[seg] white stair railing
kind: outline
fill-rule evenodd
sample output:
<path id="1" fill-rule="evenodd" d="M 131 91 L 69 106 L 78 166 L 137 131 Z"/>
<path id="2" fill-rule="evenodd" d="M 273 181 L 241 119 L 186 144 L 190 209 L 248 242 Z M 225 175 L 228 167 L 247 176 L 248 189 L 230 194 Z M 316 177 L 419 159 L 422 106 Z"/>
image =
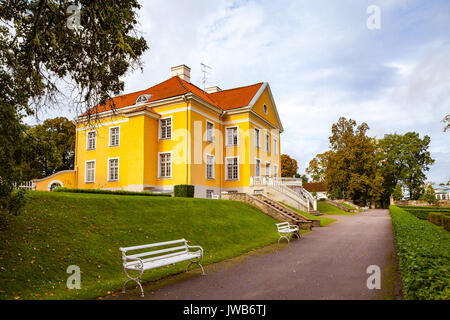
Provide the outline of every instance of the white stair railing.
<path id="1" fill-rule="evenodd" d="M 295 200 L 299 202 L 309 210 L 310 208 L 310 203 L 308 197 L 301 193 L 295 191 L 289 187 L 289 185 L 294 186 L 299 186 L 295 178 L 288 178 L 290 181 L 283 180 L 286 178 L 276 178 L 278 177 L 273 178 L 265 176 L 260 177 L 250 177 L 250 186 L 255 186 L 260 185 L 269 186 L 280 192 L 285 194 L 289 196 Z M 300 184 L 301 187 L 301 181 Z"/>

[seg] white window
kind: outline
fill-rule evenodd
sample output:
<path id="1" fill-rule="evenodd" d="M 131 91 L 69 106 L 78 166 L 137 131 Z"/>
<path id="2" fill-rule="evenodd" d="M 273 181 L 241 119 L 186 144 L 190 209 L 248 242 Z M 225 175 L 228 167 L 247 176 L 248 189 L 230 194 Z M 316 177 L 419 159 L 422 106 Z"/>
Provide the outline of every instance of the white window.
<path id="1" fill-rule="evenodd" d="M 110 130 L 110 147 L 112 147 L 119 146 L 120 142 L 120 127 L 111 127 Z"/>
<path id="2" fill-rule="evenodd" d="M 256 159 L 255 168 L 255 175 L 256 177 L 260 177 L 261 171 L 261 163 L 260 159 Z"/>
<path id="3" fill-rule="evenodd" d="M 96 148 L 96 131 L 89 131 L 87 135 L 87 150 L 95 150 Z"/>
<path id="4" fill-rule="evenodd" d="M 226 158 L 226 179 L 229 180 L 239 180 L 239 161 L 238 157 L 228 157 L 230 158 Z"/>
<path id="5" fill-rule="evenodd" d="M 260 130 L 256 128 L 255 129 L 255 144 L 256 148 L 260 148 Z"/>
<path id="6" fill-rule="evenodd" d="M 268 177 L 270 177 L 271 173 L 271 164 L 267 162 L 266 161 L 265 171 L 265 175 Z"/>
<path id="7" fill-rule="evenodd" d="M 270 153 L 270 138 L 269 134 L 265 134 L 265 138 L 266 152 L 269 153 Z"/>
<path id="8" fill-rule="evenodd" d="M 278 166 L 276 165 L 274 165 L 274 171 L 273 176 L 274 178 L 278 178 Z"/>
<path id="9" fill-rule="evenodd" d="M 227 128 L 226 130 L 227 146 L 237 146 L 238 144 L 238 129 L 237 127 L 233 127 L 231 128 Z"/>
<path id="10" fill-rule="evenodd" d="M 214 142 L 214 124 L 211 122 L 207 121 L 206 124 L 206 141 L 211 143 Z"/>
<path id="11" fill-rule="evenodd" d="M 119 158 L 110 158 L 108 162 L 108 181 L 118 181 L 119 179 Z"/>
<path id="12" fill-rule="evenodd" d="M 171 139 L 172 137 L 172 118 L 167 118 L 163 119 L 160 119 L 160 139 Z"/>
<path id="13" fill-rule="evenodd" d="M 214 179 L 215 175 L 214 168 L 215 157 L 211 155 L 207 155 L 206 172 L 206 178 L 209 179 Z"/>
<path id="14" fill-rule="evenodd" d="M 208 199 L 212 199 L 214 194 L 214 191 L 212 190 L 206 190 L 206 198 Z"/>
<path id="15" fill-rule="evenodd" d="M 86 161 L 86 165 L 85 179 L 85 183 L 94 183 L 95 181 L 95 161 Z"/>
<path id="16" fill-rule="evenodd" d="M 273 141 L 273 145 L 274 151 L 273 151 L 275 156 L 279 155 L 278 154 L 278 143 L 277 139 L 274 138 Z"/>
<path id="17" fill-rule="evenodd" d="M 159 156 L 159 177 L 162 178 L 170 178 L 172 174 L 172 166 L 171 153 L 160 153 Z"/>

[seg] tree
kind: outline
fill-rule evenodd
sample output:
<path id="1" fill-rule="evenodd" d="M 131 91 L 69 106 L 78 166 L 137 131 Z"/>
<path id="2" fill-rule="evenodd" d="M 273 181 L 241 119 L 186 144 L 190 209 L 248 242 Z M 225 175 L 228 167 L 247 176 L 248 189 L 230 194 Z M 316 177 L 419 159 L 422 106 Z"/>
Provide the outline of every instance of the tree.
<path id="1" fill-rule="evenodd" d="M 427 202 L 430 204 L 436 203 L 437 201 L 434 188 L 430 185 L 429 185 L 424 188 L 424 191 L 420 198 L 420 200 L 422 200 Z"/>
<path id="2" fill-rule="evenodd" d="M 316 157 L 310 161 L 309 166 L 305 171 L 308 175 L 309 174 L 314 182 L 322 182 L 325 180 L 327 164 L 328 163 L 328 159 L 332 152 L 331 151 L 327 151 L 327 152 L 320 154 L 316 155 Z"/>
<path id="3" fill-rule="evenodd" d="M 419 134 L 414 132 L 409 132 L 403 135 L 397 134 L 386 134 L 383 139 L 379 140 L 377 144 L 379 151 L 379 158 L 382 163 L 381 172 L 384 178 L 384 187 L 385 191 L 382 198 L 387 202 L 396 185 L 400 183 L 407 189 L 411 200 L 417 200 L 421 195 L 423 191 L 422 187 L 426 179 L 425 171 L 428 171 L 434 162 L 428 150 L 430 139 L 427 135 L 421 140 Z"/>
<path id="4" fill-rule="evenodd" d="M 282 155 L 281 156 L 281 176 L 284 177 L 294 177 L 297 173 L 298 169 L 298 165 L 296 160 L 290 157 L 289 155 L 284 154 Z"/>
<path id="5" fill-rule="evenodd" d="M 394 188 L 392 194 L 393 199 L 395 200 L 399 200 L 403 199 L 403 192 L 402 188 L 400 184 L 397 184 Z"/>
<path id="6" fill-rule="evenodd" d="M 74 168 L 75 146 L 75 138 L 76 128 L 74 123 L 63 117 L 51 119 L 45 120 L 43 124 L 32 127 L 26 132 L 26 138 L 28 141 L 28 154 L 26 163 L 27 167 L 23 170 L 26 175 L 27 179 L 42 178 L 63 170 L 71 170 Z"/>
<path id="7" fill-rule="evenodd" d="M 342 194 L 343 198 L 350 199 L 359 204 L 366 205 L 368 201 L 373 204 L 380 199 L 383 191 L 383 178 L 379 171 L 379 163 L 377 159 L 377 149 L 374 139 L 365 135 L 370 128 L 365 122 L 358 126 L 354 120 L 341 117 L 337 123 L 332 125 L 332 134 L 329 139 L 331 150 L 327 157 L 327 165 L 325 173 L 325 181 L 329 193 L 336 196 Z"/>
<path id="8" fill-rule="evenodd" d="M 450 115 L 448 115 L 441 121 L 445 123 L 446 123 L 446 128 L 445 126 L 444 131 L 450 130 Z"/>
<path id="9" fill-rule="evenodd" d="M 82 0 L 69 1 L 63 0 L 12 0 L 0 2 L 0 89 L 0 124 L 1 128 L 0 197 L 0 211 L 7 209 L 14 185 L 22 183 L 23 139 L 19 138 L 25 129 L 22 123 L 22 115 L 31 115 L 45 107 L 75 105 L 79 111 L 86 111 L 92 106 L 99 104 L 112 103 L 110 97 L 118 94 L 125 88 L 121 78 L 128 72 L 141 66 L 140 58 L 148 47 L 145 38 L 136 34 L 137 12 L 140 6 L 137 0 L 104 0 L 100 1 Z M 67 9 L 72 3 L 80 7 L 80 24 L 75 28 L 69 28 Z M 66 92 L 74 92 L 75 96 L 67 96 Z"/>

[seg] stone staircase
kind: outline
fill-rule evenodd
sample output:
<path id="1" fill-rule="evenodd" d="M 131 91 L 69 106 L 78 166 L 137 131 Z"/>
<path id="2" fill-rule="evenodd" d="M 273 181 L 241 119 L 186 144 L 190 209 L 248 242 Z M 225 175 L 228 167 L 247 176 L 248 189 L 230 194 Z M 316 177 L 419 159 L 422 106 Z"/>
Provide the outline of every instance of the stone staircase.
<path id="1" fill-rule="evenodd" d="M 315 220 L 311 220 L 301 215 L 295 211 L 288 208 L 268 198 L 263 195 L 251 195 L 247 193 L 229 193 L 225 194 L 222 194 L 222 199 L 239 201 L 247 203 L 255 207 L 265 214 L 271 217 L 280 222 L 288 222 L 292 224 L 298 225 L 300 229 L 311 230 L 313 226 L 320 226 L 320 222 Z"/>
<path id="2" fill-rule="evenodd" d="M 310 219 L 302 215 L 296 211 L 291 209 L 288 207 L 262 194 L 258 194 L 254 195 L 254 197 L 260 200 L 266 204 L 266 205 L 271 207 L 281 212 L 290 217 L 294 217 L 303 221 L 311 222 L 312 227 L 320 227 L 320 221 L 315 219 Z"/>

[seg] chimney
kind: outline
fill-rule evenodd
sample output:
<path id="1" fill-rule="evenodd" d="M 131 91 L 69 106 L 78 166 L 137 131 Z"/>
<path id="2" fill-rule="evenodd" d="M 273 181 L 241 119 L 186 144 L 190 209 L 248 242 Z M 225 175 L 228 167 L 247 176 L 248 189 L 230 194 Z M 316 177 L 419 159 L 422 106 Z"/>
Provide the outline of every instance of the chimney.
<path id="1" fill-rule="evenodd" d="M 190 73 L 191 69 L 185 65 L 180 65 L 171 68 L 172 78 L 173 76 L 177 76 L 179 77 L 185 81 L 190 83 Z"/>
<path id="2" fill-rule="evenodd" d="M 223 90 L 217 86 L 213 86 L 213 87 L 206 88 L 205 90 L 208 94 L 215 93 Z"/>

